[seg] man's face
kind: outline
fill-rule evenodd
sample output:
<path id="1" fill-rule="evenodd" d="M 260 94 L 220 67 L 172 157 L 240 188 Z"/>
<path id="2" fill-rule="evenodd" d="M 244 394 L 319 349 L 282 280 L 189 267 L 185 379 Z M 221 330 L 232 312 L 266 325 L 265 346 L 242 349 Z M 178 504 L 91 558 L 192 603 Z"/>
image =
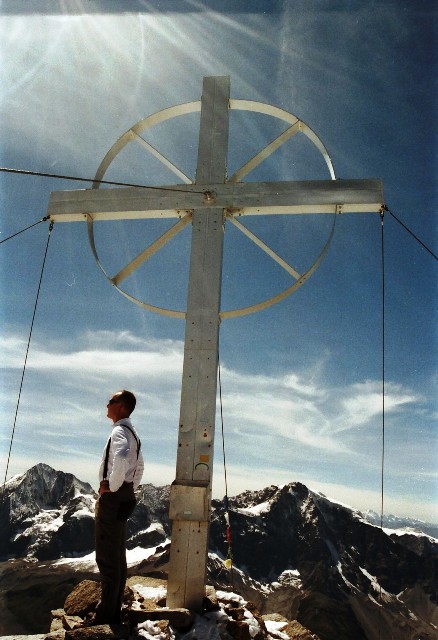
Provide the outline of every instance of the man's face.
<path id="1" fill-rule="evenodd" d="M 123 406 L 120 401 L 120 393 L 115 393 L 109 401 L 107 405 L 107 417 L 114 422 L 118 421 L 122 415 L 119 414 L 123 413 Z"/>

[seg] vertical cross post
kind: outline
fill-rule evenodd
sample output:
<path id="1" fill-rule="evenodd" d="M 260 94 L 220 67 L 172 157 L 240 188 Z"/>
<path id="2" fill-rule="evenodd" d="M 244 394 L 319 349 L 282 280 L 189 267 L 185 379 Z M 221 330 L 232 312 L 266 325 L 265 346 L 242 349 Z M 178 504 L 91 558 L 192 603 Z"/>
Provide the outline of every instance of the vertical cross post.
<path id="1" fill-rule="evenodd" d="M 224 224 L 224 208 L 211 206 L 215 195 L 207 191 L 204 197 L 208 207 L 193 210 L 192 236 L 182 385 L 176 471 L 176 478 L 171 488 L 170 501 L 170 517 L 172 521 L 172 532 L 167 594 L 167 607 L 186 607 L 196 611 L 202 610 L 205 590 L 212 479 L 216 404 L 219 324 Z M 224 184 L 226 177 L 228 136 L 230 81 L 228 77 L 208 77 L 204 79 L 201 105 L 201 119 L 196 178 L 196 184 Z"/>

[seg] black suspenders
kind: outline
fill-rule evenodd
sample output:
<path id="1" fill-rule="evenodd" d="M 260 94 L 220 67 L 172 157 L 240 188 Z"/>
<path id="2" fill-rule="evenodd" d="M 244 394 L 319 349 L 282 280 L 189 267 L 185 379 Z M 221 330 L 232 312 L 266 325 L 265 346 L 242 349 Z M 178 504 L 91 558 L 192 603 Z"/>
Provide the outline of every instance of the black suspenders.
<path id="1" fill-rule="evenodd" d="M 106 450 L 104 467 L 103 474 L 103 480 L 107 480 L 109 455 L 111 442 L 111 437 L 110 435 L 107 445 Z M 139 454 L 141 445 L 141 441 L 137 437 L 134 432 L 132 428 L 125 424 L 119 425 L 126 428 L 131 432 L 135 439 L 137 444 L 137 461 Z"/>
<path id="2" fill-rule="evenodd" d="M 127 425 L 119 425 L 126 428 L 131 432 L 133 436 L 136 441 L 137 445 L 137 459 L 138 459 L 141 443 L 140 439 L 138 439 L 132 428 Z"/>

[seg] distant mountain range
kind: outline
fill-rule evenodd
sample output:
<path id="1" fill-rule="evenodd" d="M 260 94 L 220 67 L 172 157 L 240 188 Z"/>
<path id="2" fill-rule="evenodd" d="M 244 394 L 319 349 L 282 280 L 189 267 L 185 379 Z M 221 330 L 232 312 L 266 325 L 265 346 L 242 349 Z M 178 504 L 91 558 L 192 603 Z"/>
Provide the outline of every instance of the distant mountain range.
<path id="1" fill-rule="evenodd" d="M 398 530 L 404 530 L 409 533 L 418 533 L 427 535 L 438 539 L 438 524 L 435 524 L 410 518 L 404 518 L 392 515 L 384 515 L 383 517 L 382 524 L 385 529 Z M 372 510 L 368 510 L 363 513 L 366 520 L 371 523 L 380 526 L 381 522 L 381 516 Z"/>
<path id="2" fill-rule="evenodd" d="M 364 514 L 332 501 L 298 482 L 282 486 L 271 486 L 261 491 L 247 491 L 229 500 L 234 568 L 230 572 L 222 561 L 228 554 L 224 506 L 221 501 L 213 501 L 210 533 L 209 582 L 223 588 L 231 588 L 256 604 L 262 613 L 278 613 L 291 620 L 297 620 L 321 640 L 436 640 L 438 621 L 438 539 L 437 525 L 387 516 L 380 528 L 380 516 L 369 512 Z M 27 472 L 10 480 L 0 492 L 0 558 L 17 558 L 45 562 L 63 557 L 73 558 L 91 552 L 94 545 L 94 503 L 96 496 L 91 487 L 72 476 L 39 463 Z M 134 569 L 142 574 L 166 572 L 169 552 L 170 523 L 168 517 L 169 486 L 158 487 L 148 484 L 140 487 L 137 493 L 138 505 L 129 523 L 129 547 L 153 548 L 148 559 Z"/>

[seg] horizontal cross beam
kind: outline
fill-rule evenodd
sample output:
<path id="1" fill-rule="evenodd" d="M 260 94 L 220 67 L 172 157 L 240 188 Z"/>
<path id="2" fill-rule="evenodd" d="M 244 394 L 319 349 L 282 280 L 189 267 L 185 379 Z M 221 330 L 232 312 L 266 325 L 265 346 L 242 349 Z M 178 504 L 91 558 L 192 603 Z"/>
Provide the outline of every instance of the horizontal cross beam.
<path id="1" fill-rule="evenodd" d="M 384 202 L 382 181 L 378 179 L 359 179 L 353 180 L 292 181 L 276 182 L 244 182 L 236 183 L 179 185 L 153 188 L 144 187 L 110 188 L 52 192 L 47 210 L 51 220 L 57 222 L 67 222 L 82 221 L 89 216 L 94 220 L 107 220 L 180 217 L 195 209 L 221 208 L 227 210 L 228 215 L 246 215 L 379 212 Z"/>

